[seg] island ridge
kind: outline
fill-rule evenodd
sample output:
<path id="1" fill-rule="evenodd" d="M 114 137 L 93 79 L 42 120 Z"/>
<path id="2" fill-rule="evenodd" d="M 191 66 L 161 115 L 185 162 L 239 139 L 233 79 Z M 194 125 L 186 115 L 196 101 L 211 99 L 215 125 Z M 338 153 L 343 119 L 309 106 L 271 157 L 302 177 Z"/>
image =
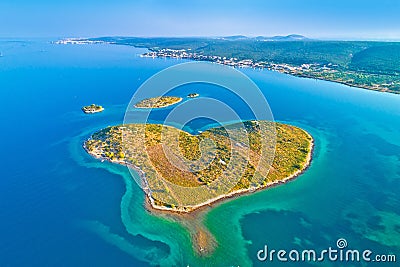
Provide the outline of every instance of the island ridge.
<path id="1" fill-rule="evenodd" d="M 159 97 L 147 98 L 140 101 L 133 106 L 136 108 L 161 108 L 170 106 L 180 102 L 183 100 L 181 97 L 169 96 L 163 96 Z"/>

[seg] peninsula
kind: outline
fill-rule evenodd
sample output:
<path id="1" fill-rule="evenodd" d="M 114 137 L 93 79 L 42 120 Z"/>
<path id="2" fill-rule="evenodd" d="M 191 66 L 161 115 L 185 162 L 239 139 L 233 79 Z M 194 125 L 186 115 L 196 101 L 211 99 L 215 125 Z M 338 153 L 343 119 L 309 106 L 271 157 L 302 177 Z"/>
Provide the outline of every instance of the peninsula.
<path id="1" fill-rule="evenodd" d="M 182 98 L 180 97 L 168 96 L 160 96 L 162 97 L 147 98 L 142 100 L 135 104 L 135 108 L 161 108 L 173 105 L 182 101 Z"/>
<path id="2" fill-rule="evenodd" d="M 104 108 L 103 107 L 99 105 L 91 104 L 92 105 L 82 107 L 82 111 L 87 114 L 91 114 L 100 112 L 104 111 Z"/>
<path id="3" fill-rule="evenodd" d="M 400 93 L 400 42 L 364 41 L 332 41 L 309 39 L 300 35 L 267 37 L 261 36 L 256 37 L 236 36 L 209 38 L 205 37 L 169 37 L 161 38 L 123 37 L 104 37 L 73 40 L 81 42 L 102 42 L 111 44 L 126 45 L 150 49 L 141 56 L 153 58 L 157 57 L 164 58 L 172 58 L 213 62 L 239 68 L 253 68 L 266 69 L 300 77 L 325 80 L 345 84 L 349 86 L 398 94 Z"/>
<path id="4" fill-rule="evenodd" d="M 304 171 L 310 163 L 313 146 L 313 138 L 305 131 L 297 127 L 280 123 L 264 121 L 246 121 L 242 123 L 237 123 L 207 130 L 198 135 L 193 135 L 173 127 L 157 124 L 130 124 L 108 127 L 97 132 L 84 142 L 84 149 L 95 158 L 125 165 L 134 170 L 139 174 L 142 187 L 152 208 L 174 212 L 187 213 L 220 200 L 237 195 L 248 193 L 271 186 L 283 183 L 295 177 Z M 182 155 L 184 159 L 177 159 L 178 155 Z M 243 138 L 242 132 L 247 133 Z M 272 141 L 276 137 L 276 143 Z"/>

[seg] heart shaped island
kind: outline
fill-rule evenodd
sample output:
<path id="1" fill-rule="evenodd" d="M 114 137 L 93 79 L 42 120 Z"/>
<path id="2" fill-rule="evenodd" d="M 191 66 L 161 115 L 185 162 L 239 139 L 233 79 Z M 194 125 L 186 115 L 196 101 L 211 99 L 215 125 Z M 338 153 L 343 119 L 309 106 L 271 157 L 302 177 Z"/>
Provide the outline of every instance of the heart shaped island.
<path id="1" fill-rule="evenodd" d="M 186 213 L 223 199 L 249 193 L 286 182 L 296 177 L 304 171 L 310 164 L 313 147 L 313 139 L 309 133 L 298 127 L 285 124 L 267 121 L 256 121 L 252 120 L 222 126 L 209 129 L 196 135 L 190 134 L 174 127 L 158 124 L 130 124 L 111 126 L 94 133 L 84 144 L 85 150 L 95 158 L 125 165 L 138 174 L 134 176 L 145 192 L 151 208 L 175 212 Z"/>

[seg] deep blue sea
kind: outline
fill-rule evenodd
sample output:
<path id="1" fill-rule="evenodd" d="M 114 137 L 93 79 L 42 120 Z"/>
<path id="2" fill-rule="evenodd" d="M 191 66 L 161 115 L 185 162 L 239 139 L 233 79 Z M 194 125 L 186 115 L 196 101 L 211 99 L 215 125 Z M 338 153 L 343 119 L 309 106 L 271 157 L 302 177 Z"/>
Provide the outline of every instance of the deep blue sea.
<path id="1" fill-rule="evenodd" d="M 259 87 L 267 99 L 276 120 L 302 127 L 311 133 L 316 141 L 312 166 L 302 175 L 290 183 L 219 204 L 206 214 L 204 223 L 215 237 L 219 245 L 214 254 L 206 258 L 200 258 L 194 254 L 189 234 L 183 226 L 148 213 L 143 206 L 144 194 L 133 181 L 125 167 L 97 161 L 86 154 L 81 143 L 93 132 L 106 126 L 122 123 L 126 107 L 135 91 L 144 81 L 159 71 L 184 61 L 172 59 L 155 59 L 138 57 L 146 50 L 126 46 L 104 45 L 56 45 L 47 40 L 0 40 L 0 87 L 1 119 L 0 142 L 1 153 L 0 198 L 0 266 L 145 266 L 152 265 L 177 266 L 314 266 L 310 263 L 259 262 L 256 253 L 266 245 L 272 249 L 324 249 L 335 246 L 339 238 L 347 239 L 349 249 L 372 250 L 376 254 L 397 254 L 397 263 L 386 263 L 381 266 L 399 266 L 400 255 L 400 96 L 359 89 L 324 81 L 299 78 L 264 70 L 242 69 Z M 106 109 L 102 114 L 84 115 L 79 108 L 92 103 L 102 104 Z M 336 262 L 322 262 L 318 266 L 371 266 L 379 264 L 367 264 Z M 214 88 L 201 92 L 213 97 L 223 93 Z"/>

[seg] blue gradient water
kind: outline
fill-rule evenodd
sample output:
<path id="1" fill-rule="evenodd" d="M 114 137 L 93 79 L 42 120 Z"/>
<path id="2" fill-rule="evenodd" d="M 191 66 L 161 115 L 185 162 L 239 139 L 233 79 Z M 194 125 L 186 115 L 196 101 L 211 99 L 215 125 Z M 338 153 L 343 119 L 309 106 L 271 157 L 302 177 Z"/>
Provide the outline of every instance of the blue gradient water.
<path id="1" fill-rule="evenodd" d="M 206 265 L 220 265 L 299 266 L 288 263 L 257 262 L 256 253 L 266 245 L 275 249 L 309 248 L 322 249 L 335 245 L 337 238 L 346 238 L 351 248 L 370 249 L 377 253 L 396 253 L 400 259 L 400 122 L 400 96 L 351 88 L 328 82 L 297 78 L 273 72 L 254 70 L 242 70 L 260 87 L 270 103 L 275 119 L 303 127 L 314 136 L 316 143 L 313 162 L 308 171 L 293 182 L 219 205 L 207 214 L 204 222 L 220 244 L 211 258 L 201 259 L 194 255 L 189 234 L 182 226 L 147 213 L 143 207 L 144 196 L 124 167 L 99 162 L 86 155 L 81 146 L 83 140 L 100 128 L 122 122 L 125 109 L 134 91 L 145 80 L 160 70 L 183 61 L 139 58 L 143 50 L 130 47 L 106 45 L 54 45 L 45 40 L 0 40 L 0 77 L 1 129 L 0 133 L 1 155 L 0 202 L 0 266 L 146 266 L 150 264 L 199 266 Z M 87 116 L 80 111 L 81 106 L 97 102 L 107 108 L 103 113 Z M 218 96 L 219 90 L 209 88 L 208 94 Z M 326 263 L 322 266 L 352 266 L 337 263 L 330 265 Z M 386 262 L 385 266 L 397 266 Z"/>

